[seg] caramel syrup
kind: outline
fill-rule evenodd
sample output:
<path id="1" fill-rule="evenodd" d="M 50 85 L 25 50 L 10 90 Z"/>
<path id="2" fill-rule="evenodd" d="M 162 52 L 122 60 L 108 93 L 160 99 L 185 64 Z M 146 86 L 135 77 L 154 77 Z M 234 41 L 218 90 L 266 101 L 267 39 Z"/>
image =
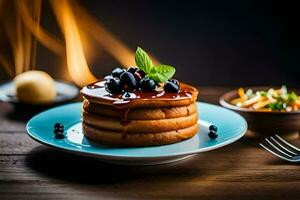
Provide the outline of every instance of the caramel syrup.
<path id="1" fill-rule="evenodd" d="M 181 86 L 180 92 L 176 93 L 171 93 L 163 91 L 145 92 L 140 91 L 142 90 L 136 90 L 132 92 L 126 92 L 122 94 L 112 94 L 108 93 L 105 89 L 105 81 L 99 81 L 94 83 L 93 83 L 84 88 L 83 89 L 83 94 L 95 98 L 99 98 L 107 101 L 111 103 L 116 107 L 121 107 L 122 105 L 130 103 L 132 101 L 140 99 L 145 100 L 155 100 L 153 99 L 162 100 L 173 100 L 179 99 L 177 100 L 191 98 L 192 94 L 188 87 Z"/>
<path id="2" fill-rule="evenodd" d="M 128 116 L 130 109 L 129 108 L 127 109 L 122 109 L 121 112 L 121 122 L 120 120 L 121 125 L 125 126 L 129 124 L 130 123 L 130 119 L 129 121 Z"/>
<path id="3" fill-rule="evenodd" d="M 97 81 L 95 82 L 90 84 L 86 86 L 88 89 L 95 89 L 104 88 L 105 87 L 104 83 Z"/>

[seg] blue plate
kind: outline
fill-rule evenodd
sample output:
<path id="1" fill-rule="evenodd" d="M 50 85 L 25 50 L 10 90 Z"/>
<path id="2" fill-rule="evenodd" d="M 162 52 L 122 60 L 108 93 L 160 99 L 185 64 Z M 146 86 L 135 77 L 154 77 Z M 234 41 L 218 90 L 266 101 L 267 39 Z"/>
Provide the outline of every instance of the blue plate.
<path id="1" fill-rule="evenodd" d="M 74 153 L 97 157 L 106 162 L 129 165 L 150 165 L 167 163 L 177 161 L 189 157 L 198 153 L 213 150 L 229 144 L 241 138 L 246 132 L 247 128 L 247 124 L 243 117 L 234 112 L 218 106 L 210 104 L 197 102 L 200 119 L 198 122 L 200 125 L 200 132 L 192 138 L 175 144 L 150 147 L 140 147 L 128 148 L 112 146 L 108 146 L 97 144 L 87 139 L 82 133 L 80 119 L 81 121 L 81 103 L 74 103 L 50 109 L 35 116 L 27 123 L 27 132 L 32 138 L 41 143 L 67 151 Z M 53 125 L 57 122 L 64 124 L 66 137 L 63 139 L 55 139 L 53 132 Z M 212 141 L 208 136 L 208 127 L 211 123 L 218 127 L 218 138 Z"/>

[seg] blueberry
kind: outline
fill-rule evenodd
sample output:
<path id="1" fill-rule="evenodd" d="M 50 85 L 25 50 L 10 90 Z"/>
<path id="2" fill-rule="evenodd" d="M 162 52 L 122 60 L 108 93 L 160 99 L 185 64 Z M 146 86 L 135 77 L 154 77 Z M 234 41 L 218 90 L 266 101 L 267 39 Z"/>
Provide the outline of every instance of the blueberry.
<path id="1" fill-rule="evenodd" d="M 120 68 L 115 68 L 112 72 L 112 76 L 115 77 L 120 78 L 120 76 L 127 70 Z"/>
<path id="2" fill-rule="evenodd" d="M 211 131 L 217 132 L 217 126 L 213 125 L 210 125 L 209 128 L 210 132 Z"/>
<path id="3" fill-rule="evenodd" d="M 147 77 L 143 78 L 140 82 L 140 87 L 143 92 L 147 92 L 154 91 L 156 87 L 156 82 L 154 80 Z"/>
<path id="4" fill-rule="evenodd" d="M 145 77 L 146 73 L 143 71 L 139 69 L 135 72 L 138 73 L 143 79 Z"/>
<path id="5" fill-rule="evenodd" d="M 139 69 L 136 67 L 129 67 L 127 70 L 127 72 L 129 72 L 133 74 Z"/>
<path id="6" fill-rule="evenodd" d="M 179 85 L 177 85 L 174 83 L 170 81 L 168 81 L 164 84 L 164 88 L 165 92 L 176 93 L 180 92 L 179 91 Z"/>
<path id="7" fill-rule="evenodd" d="M 64 134 L 60 133 L 58 134 L 56 134 L 55 137 L 57 139 L 63 139 L 65 137 Z"/>
<path id="8" fill-rule="evenodd" d="M 54 128 L 57 129 L 64 129 L 64 128 L 63 124 L 59 123 L 55 123 Z"/>
<path id="9" fill-rule="evenodd" d="M 169 81 L 179 86 L 180 85 L 178 80 L 174 79 L 170 79 Z"/>
<path id="10" fill-rule="evenodd" d="M 125 72 L 121 75 L 120 80 L 122 88 L 123 89 L 126 91 L 131 91 L 135 89 L 136 89 L 137 85 L 137 83 L 135 79 L 134 75 L 129 72 Z"/>
<path id="11" fill-rule="evenodd" d="M 137 82 L 138 84 L 140 82 L 143 77 L 139 74 L 141 73 L 136 72 L 132 75 L 134 75 L 135 79 Z"/>
<path id="12" fill-rule="evenodd" d="M 60 134 L 64 132 L 64 129 L 60 128 L 56 128 L 54 131 L 55 134 Z"/>
<path id="13" fill-rule="evenodd" d="M 219 136 L 218 135 L 215 131 L 210 131 L 208 134 L 209 138 L 214 139 L 215 139 Z"/>
<path id="14" fill-rule="evenodd" d="M 110 78 L 106 80 L 105 87 L 106 91 L 112 94 L 116 94 L 121 92 L 122 91 L 120 81 L 118 78 Z"/>
<path id="15" fill-rule="evenodd" d="M 111 78 L 114 78 L 110 75 L 108 75 L 104 77 L 104 79 L 105 81 Z"/>

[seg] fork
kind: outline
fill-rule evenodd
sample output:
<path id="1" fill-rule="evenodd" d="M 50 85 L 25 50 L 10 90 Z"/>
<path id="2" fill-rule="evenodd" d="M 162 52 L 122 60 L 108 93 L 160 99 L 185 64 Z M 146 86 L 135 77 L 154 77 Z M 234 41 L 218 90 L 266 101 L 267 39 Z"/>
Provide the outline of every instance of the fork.
<path id="1" fill-rule="evenodd" d="M 273 136 L 271 136 L 263 141 L 269 145 L 267 147 L 263 142 L 259 145 L 269 152 L 278 157 L 287 161 L 292 162 L 300 162 L 300 149 L 292 145 L 286 141 L 276 134 L 273 138 Z"/>

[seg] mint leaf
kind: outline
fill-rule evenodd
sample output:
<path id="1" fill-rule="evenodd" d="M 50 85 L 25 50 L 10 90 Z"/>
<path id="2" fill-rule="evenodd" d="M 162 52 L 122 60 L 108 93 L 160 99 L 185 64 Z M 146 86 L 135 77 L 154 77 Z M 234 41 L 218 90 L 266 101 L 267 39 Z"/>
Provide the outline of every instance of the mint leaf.
<path id="1" fill-rule="evenodd" d="M 169 79 L 167 79 L 162 75 L 158 73 L 153 73 L 155 74 L 150 74 L 146 76 L 152 79 L 158 83 L 163 83 L 167 81 Z"/>
<path id="2" fill-rule="evenodd" d="M 138 68 L 143 71 L 147 74 L 150 74 L 151 73 L 152 65 L 153 67 L 152 61 L 148 55 L 144 50 L 139 47 L 138 47 L 136 51 L 135 58 L 135 62 Z"/>
<path id="3" fill-rule="evenodd" d="M 146 73 L 146 76 L 153 79 L 154 80 L 159 83 L 163 83 L 172 78 L 176 71 L 174 67 L 167 65 L 162 65 L 162 64 L 154 66 L 153 65 L 152 61 L 148 55 L 142 48 L 138 47 L 137 48 L 135 56 L 135 61 L 138 68 Z"/>
<path id="4" fill-rule="evenodd" d="M 151 73 L 146 75 L 149 77 L 156 81 L 156 82 L 163 83 L 172 78 L 176 71 L 174 67 L 167 65 L 158 65 L 156 66 L 155 66 L 151 69 Z"/>

